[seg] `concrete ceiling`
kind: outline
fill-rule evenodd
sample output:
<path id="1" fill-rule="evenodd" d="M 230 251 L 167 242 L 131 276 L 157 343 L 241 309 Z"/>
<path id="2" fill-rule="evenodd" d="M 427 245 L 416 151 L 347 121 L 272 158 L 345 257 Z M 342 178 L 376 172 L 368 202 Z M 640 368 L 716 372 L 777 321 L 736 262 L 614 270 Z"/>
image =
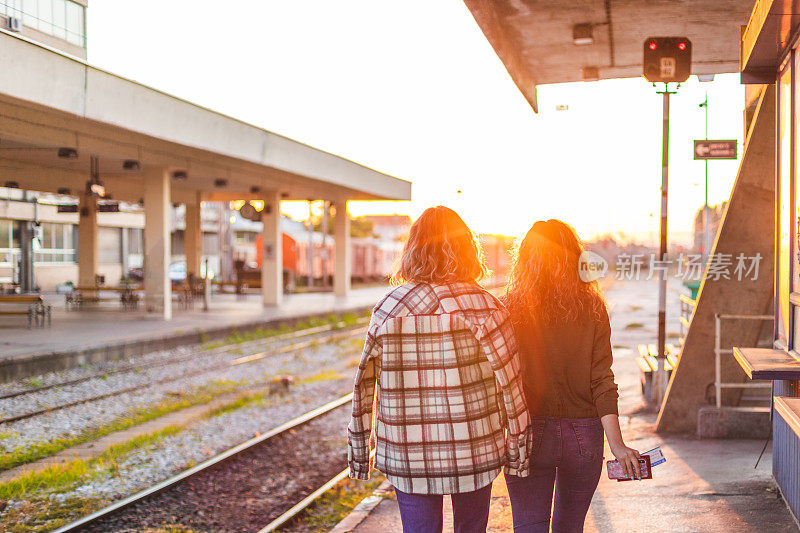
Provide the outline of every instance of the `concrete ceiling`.
<path id="1" fill-rule="evenodd" d="M 600 79 L 635 77 L 641 76 L 643 40 L 652 36 L 686 36 L 693 42 L 693 74 L 712 74 L 738 72 L 741 29 L 748 21 L 755 0 L 463 0 L 515 82 L 532 106 L 536 109 L 536 85 L 582 81 L 584 67 L 596 67 Z M 594 44 L 578 46 L 573 43 L 573 26 L 577 24 L 591 24 Z"/>

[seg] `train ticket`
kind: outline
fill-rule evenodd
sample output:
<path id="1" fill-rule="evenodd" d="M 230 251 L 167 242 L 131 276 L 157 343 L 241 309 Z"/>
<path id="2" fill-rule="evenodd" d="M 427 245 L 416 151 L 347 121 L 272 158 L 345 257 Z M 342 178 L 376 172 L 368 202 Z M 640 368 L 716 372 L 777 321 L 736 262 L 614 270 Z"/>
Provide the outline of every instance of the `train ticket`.
<path id="1" fill-rule="evenodd" d="M 650 456 L 650 465 L 654 467 L 667 461 L 661 450 L 660 445 L 654 448 L 641 454 L 643 456 Z"/>

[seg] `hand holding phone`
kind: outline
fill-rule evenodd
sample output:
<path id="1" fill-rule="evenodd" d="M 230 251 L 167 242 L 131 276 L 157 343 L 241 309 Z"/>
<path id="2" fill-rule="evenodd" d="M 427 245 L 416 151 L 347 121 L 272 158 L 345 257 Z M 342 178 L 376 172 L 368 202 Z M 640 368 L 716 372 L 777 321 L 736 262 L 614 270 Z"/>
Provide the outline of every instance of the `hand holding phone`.
<path id="1" fill-rule="evenodd" d="M 652 479 L 651 462 L 650 456 L 643 455 L 638 459 L 639 463 L 641 475 L 639 478 L 631 478 L 626 475 L 621 464 L 617 460 L 607 461 L 607 470 L 609 479 L 614 479 L 618 481 L 627 481 L 635 479 Z"/>

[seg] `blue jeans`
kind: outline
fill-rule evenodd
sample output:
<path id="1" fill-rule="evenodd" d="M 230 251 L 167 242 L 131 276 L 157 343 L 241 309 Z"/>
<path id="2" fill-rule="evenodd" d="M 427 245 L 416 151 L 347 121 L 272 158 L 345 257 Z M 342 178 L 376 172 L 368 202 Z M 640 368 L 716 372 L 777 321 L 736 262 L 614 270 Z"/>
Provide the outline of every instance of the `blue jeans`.
<path id="1" fill-rule="evenodd" d="M 601 475 L 603 460 L 603 429 L 599 418 L 576 419 L 534 418 L 532 422 L 533 448 L 530 475 L 524 478 L 507 475 L 506 480 L 511 503 L 515 533 L 546 533 L 550 531 L 551 507 L 553 508 L 552 533 L 572 533 L 582 532 L 586 515 Z M 555 485 L 555 504 L 552 499 Z"/>
<path id="2" fill-rule="evenodd" d="M 403 526 L 403 533 L 441 533 L 443 528 L 443 495 L 414 494 L 405 493 L 395 489 Z M 483 488 L 470 492 L 451 495 L 454 519 L 454 533 L 485 533 L 488 521 L 492 484 Z"/>

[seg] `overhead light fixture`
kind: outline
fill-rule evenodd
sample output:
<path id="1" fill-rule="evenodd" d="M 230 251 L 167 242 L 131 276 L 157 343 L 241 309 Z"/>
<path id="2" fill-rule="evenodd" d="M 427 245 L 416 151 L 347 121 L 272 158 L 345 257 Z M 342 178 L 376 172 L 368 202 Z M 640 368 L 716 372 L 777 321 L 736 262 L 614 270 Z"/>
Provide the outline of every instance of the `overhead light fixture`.
<path id="1" fill-rule="evenodd" d="M 714 74 L 698 74 L 697 77 L 699 82 L 713 82 L 714 78 Z"/>
<path id="2" fill-rule="evenodd" d="M 66 159 L 78 159 L 78 154 L 77 150 L 72 148 L 63 147 L 58 149 L 58 157 Z"/>
<path id="3" fill-rule="evenodd" d="M 71 195 L 71 189 L 62 187 L 57 189 L 57 194 L 62 195 Z"/>
<path id="4" fill-rule="evenodd" d="M 188 176 L 187 172 L 183 170 L 177 170 L 172 173 L 172 177 L 177 180 L 185 180 L 189 177 Z"/>
<path id="5" fill-rule="evenodd" d="M 217 187 L 223 187 L 227 186 L 228 183 L 226 179 L 215 179 L 214 182 L 214 186 Z"/>
<path id="6" fill-rule="evenodd" d="M 6 188 L 17 189 L 19 188 L 19 183 L 15 181 L 6 181 L 4 184 L 5 189 Z"/>
<path id="7" fill-rule="evenodd" d="M 88 181 L 86 185 L 86 193 L 91 196 L 101 198 L 105 197 L 106 192 L 104 186 L 98 181 Z"/>
<path id="8" fill-rule="evenodd" d="M 140 169 L 140 165 L 139 161 L 131 159 L 128 159 L 123 161 L 123 168 L 127 170 L 138 170 Z"/>
<path id="9" fill-rule="evenodd" d="M 250 186 L 250 193 L 255 194 L 260 192 L 260 187 L 256 186 L 252 186 L 251 188 Z"/>
<path id="10" fill-rule="evenodd" d="M 573 26 L 573 43 L 577 46 L 582 46 L 591 45 L 594 43 L 593 36 L 593 29 L 591 24 L 585 23 L 583 24 L 577 24 Z"/>
<path id="11" fill-rule="evenodd" d="M 599 80 L 599 71 L 597 67 L 583 67 L 582 74 L 582 78 L 584 82 L 597 81 Z"/>
<path id="12" fill-rule="evenodd" d="M 288 192 L 282 192 L 280 195 L 281 198 L 288 198 L 290 197 L 290 193 Z"/>

